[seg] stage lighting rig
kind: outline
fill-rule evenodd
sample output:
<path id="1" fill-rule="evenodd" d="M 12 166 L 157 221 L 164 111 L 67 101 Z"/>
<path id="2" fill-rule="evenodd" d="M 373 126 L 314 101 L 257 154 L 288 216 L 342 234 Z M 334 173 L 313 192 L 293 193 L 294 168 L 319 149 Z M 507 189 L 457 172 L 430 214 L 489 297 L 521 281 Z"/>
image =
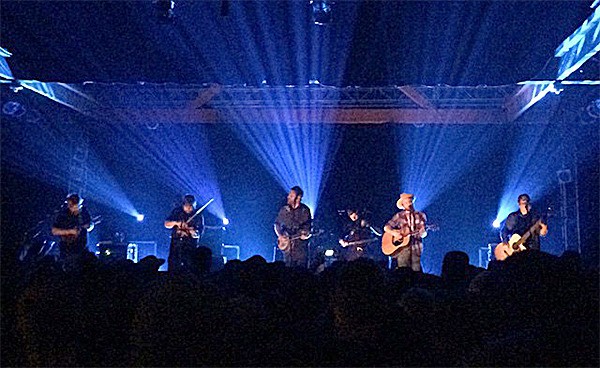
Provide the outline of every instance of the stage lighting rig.
<path id="1" fill-rule="evenodd" d="M 18 118 L 24 115 L 27 111 L 23 104 L 19 102 L 13 100 L 9 100 L 2 105 L 2 113 L 5 115 L 13 117 Z"/>
<path id="2" fill-rule="evenodd" d="M 594 101 L 590 102 L 588 106 L 587 105 L 586 110 L 589 116 L 595 119 L 600 119 L 600 99 L 595 99 Z"/>
<path id="3" fill-rule="evenodd" d="M 332 14 L 334 2 L 326 0 L 311 0 L 310 3 L 313 19 L 314 24 L 319 25 L 325 25 L 329 24 L 332 20 Z"/>
<path id="4" fill-rule="evenodd" d="M 9 87 L 12 92 L 17 93 L 18 93 L 24 89 L 23 85 L 21 85 L 19 81 L 15 80 L 12 80 L 10 83 Z"/>
<path id="5" fill-rule="evenodd" d="M 230 7 L 230 0 L 221 0 L 220 12 L 220 16 L 225 17 L 229 15 Z"/>
<path id="6" fill-rule="evenodd" d="M 175 1 L 171 0 L 154 0 L 153 3 L 156 10 L 159 16 L 163 19 L 168 20 L 172 20 L 174 17 L 174 13 Z"/>
<path id="7" fill-rule="evenodd" d="M 564 169 L 556 171 L 559 183 L 560 184 L 565 184 L 569 183 L 573 181 L 571 173 L 571 170 L 567 169 Z"/>

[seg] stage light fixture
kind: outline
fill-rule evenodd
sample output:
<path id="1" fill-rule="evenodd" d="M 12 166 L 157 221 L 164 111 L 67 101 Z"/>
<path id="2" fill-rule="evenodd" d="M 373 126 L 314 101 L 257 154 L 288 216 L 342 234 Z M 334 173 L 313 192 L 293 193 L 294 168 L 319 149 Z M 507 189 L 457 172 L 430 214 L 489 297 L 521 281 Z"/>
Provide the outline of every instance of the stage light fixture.
<path id="1" fill-rule="evenodd" d="M 495 219 L 497 220 L 494 220 L 492 226 L 495 228 L 500 228 L 501 224 L 501 221 L 499 219 Z"/>
<path id="2" fill-rule="evenodd" d="M 24 106 L 20 103 L 16 101 L 8 100 L 10 101 L 5 102 L 2 107 L 2 113 L 8 116 L 15 117 L 19 117 L 23 116 L 26 112 L 26 110 Z"/>
<path id="3" fill-rule="evenodd" d="M 313 20 L 314 24 L 319 25 L 325 25 L 329 24 L 332 20 L 332 13 L 334 2 L 325 0 L 311 0 L 310 5 L 312 10 Z"/>
<path id="4" fill-rule="evenodd" d="M 163 18 L 164 19 L 169 20 L 173 19 L 175 14 L 174 13 L 175 2 L 172 0 L 154 0 L 153 4 L 154 4 L 155 8 L 158 13 L 159 17 Z"/>
<path id="5" fill-rule="evenodd" d="M 593 101 L 586 107 L 586 110 L 589 116 L 595 119 L 600 119 L 600 99 L 597 99 Z"/>
<path id="6" fill-rule="evenodd" d="M 221 0 L 220 13 L 221 17 L 225 17 L 229 15 L 230 5 L 230 0 Z"/>
<path id="7" fill-rule="evenodd" d="M 223 225 L 225 226 L 229 225 L 230 222 L 229 219 L 224 217 L 222 220 Z"/>
<path id="8" fill-rule="evenodd" d="M 557 171 L 557 174 L 558 180 L 560 184 L 564 184 L 572 182 L 572 178 L 571 171 L 568 169 L 565 169 Z"/>
<path id="9" fill-rule="evenodd" d="M 142 214 L 138 214 L 136 215 L 136 219 L 138 222 L 142 222 L 144 220 L 145 216 Z"/>
<path id="10" fill-rule="evenodd" d="M 21 85 L 18 81 L 14 80 L 10 83 L 10 84 L 9 88 L 15 93 L 17 93 L 23 90 L 24 89 L 23 85 Z"/>

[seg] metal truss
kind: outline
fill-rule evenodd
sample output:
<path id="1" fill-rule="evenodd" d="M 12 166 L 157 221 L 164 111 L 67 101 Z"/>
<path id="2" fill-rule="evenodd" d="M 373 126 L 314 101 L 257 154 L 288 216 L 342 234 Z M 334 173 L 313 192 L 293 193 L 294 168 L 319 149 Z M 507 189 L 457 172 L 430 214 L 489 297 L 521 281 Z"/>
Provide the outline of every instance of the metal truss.
<path id="1" fill-rule="evenodd" d="M 89 143 L 85 134 L 79 134 L 74 141 L 75 142 L 72 147 L 72 151 L 71 158 L 69 162 L 69 170 L 68 193 L 78 193 L 80 197 L 84 197 L 86 192 L 88 179 L 88 169 Z"/>
<path id="2" fill-rule="evenodd" d="M 214 123 L 247 122 L 348 123 L 366 124 L 373 123 L 405 123 L 494 124 L 506 122 L 505 102 L 520 86 L 481 86 L 457 87 L 444 85 L 428 86 L 350 87 L 336 87 L 321 85 L 295 86 L 225 86 L 213 84 L 197 85 L 154 84 L 147 83 L 121 84 L 85 83 L 72 88 L 82 93 L 96 104 L 88 113 L 97 118 L 113 119 L 117 117 L 124 122 L 145 122 Z"/>
<path id="3" fill-rule="evenodd" d="M 68 95 L 76 98 L 58 102 L 95 119 L 128 123 L 229 123 L 233 122 L 272 123 L 282 122 L 371 124 L 377 123 L 442 124 L 497 124 L 510 123 L 523 111 L 548 92 L 546 85 L 538 82 L 525 82 L 518 85 L 490 86 L 451 86 L 445 85 L 427 86 L 349 87 L 336 87 L 320 85 L 298 86 L 226 86 L 214 84 L 194 85 L 159 84 L 146 83 L 128 84 L 86 82 L 82 84 L 62 84 L 44 83 L 45 89 L 54 93 L 43 93 L 44 96 L 52 95 L 54 101 Z M 527 123 L 544 122 L 531 113 L 520 121 Z M 31 87 L 30 82 L 20 82 L 22 86 Z M 523 86 L 530 88 L 532 92 L 524 93 Z"/>
<path id="4" fill-rule="evenodd" d="M 335 87 L 319 85 L 313 86 L 233 86 L 199 85 L 141 84 L 132 85 L 112 84 L 94 84 L 77 87 L 100 104 L 122 109 L 156 108 L 185 109 L 191 105 L 195 108 L 227 109 L 234 108 L 340 108 L 413 109 L 417 108 L 460 109 L 471 108 L 494 109 L 502 107 L 506 98 L 516 90 L 517 86 L 478 86 L 474 87 L 432 86 L 350 87 Z"/>

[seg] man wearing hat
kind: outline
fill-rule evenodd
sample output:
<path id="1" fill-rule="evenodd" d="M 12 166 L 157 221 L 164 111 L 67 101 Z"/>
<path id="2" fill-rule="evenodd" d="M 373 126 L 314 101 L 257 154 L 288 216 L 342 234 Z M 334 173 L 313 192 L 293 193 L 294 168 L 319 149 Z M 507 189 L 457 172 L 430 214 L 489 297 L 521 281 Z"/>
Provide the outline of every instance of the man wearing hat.
<path id="1" fill-rule="evenodd" d="M 408 245 L 400 248 L 391 256 L 397 260 L 397 267 L 409 267 L 414 271 L 421 271 L 421 266 L 420 261 L 423 248 L 422 240 L 427 234 L 425 225 L 426 223 L 426 217 L 424 213 L 415 210 L 413 204 L 415 195 L 407 193 L 402 193 L 396 205 L 401 211 L 395 214 L 384 227 L 384 231 L 399 239 L 409 236 L 410 238 Z"/>
<path id="2" fill-rule="evenodd" d="M 77 193 L 72 193 L 67 196 L 64 206 L 60 210 L 52 226 L 52 234 L 61 238 L 59 243 L 60 259 L 65 260 L 82 255 L 87 249 L 87 232 L 92 230 L 94 225 L 90 215 L 86 208 L 82 205 L 83 199 Z"/>

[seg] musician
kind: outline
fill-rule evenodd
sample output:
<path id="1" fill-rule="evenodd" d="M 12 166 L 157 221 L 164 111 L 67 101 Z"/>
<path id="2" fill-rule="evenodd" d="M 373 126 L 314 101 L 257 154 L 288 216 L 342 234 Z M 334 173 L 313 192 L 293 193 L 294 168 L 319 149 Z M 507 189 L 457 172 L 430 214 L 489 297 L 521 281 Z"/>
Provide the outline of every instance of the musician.
<path id="1" fill-rule="evenodd" d="M 350 208 L 345 211 L 348 221 L 344 228 L 343 236 L 339 240 L 340 245 L 345 248 L 344 257 L 345 261 L 352 261 L 364 257 L 373 258 L 373 252 L 368 250 L 373 248 L 370 244 L 370 240 L 376 240 L 375 234 L 367 219 L 360 215 L 358 210 L 354 208 Z"/>
<path id="2" fill-rule="evenodd" d="M 94 226 L 89 213 L 83 205 L 83 199 L 76 193 L 72 193 L 67 196 L 64 204 L 59 211 L 52 226 L 51 231 L 53 235 L 62 237 L 59 243 L 59 256 L 61 260 L 67 260 L 81 255 L 87 251 L 87 232 L 92 230 Z"/>
<path id="3" fill-rule="evenodd" d="M 311 212 L 308 206 L 302 203 L 303 191 L 299 186 L 294 186 L 289 192 L 287 198 L 287 203 L 281 208 L 275 221 L 274 228 L 281 250 L 281 244 L 289 244 L 288 248 L 283 251 L 285 264 L 289 267 L 300 267 L 307 268 L 308 264 L 308 238 L 311 232 L 312 220 Z"/>
<path id="4" fill-rule="evenodd" d="M 420 263 L 423 246 L 422 239 L 427 236 L 426 226 L 426 217 L 424 213 L 417 211 L 414 207 L 414 194 L 402 193 L 396 205 L 401 211 L 395 214 L 384 227 L 384 231 L 392 235 L 397 238 L 403 238 L 410 235 L 410 241 L 408 245 L 399 249 L 399 250 L 391 256 L 397 260 L 397 267 L 409 267 L 414 271 L 421 271 L 421 263 Z"/>
<path id="5" fill-rule="evenodd" d="M 203 233 L 204 227 L 204 219 L 201 213 L 196 214 L 196 201 L 194 195 L 188 194 L 183 197 L 182 205 L 174 208 L 171 213 L 164 222 L 164 226 L 168 229 L 172 229 L 168 263 L 169 272 L 191 271 L 193 267 L 194 252 L 198 246 L 198 242 Z"/>
<path id="6" fill-rule="evenodd" d="M 540 222 L 539 230 L 535 229 L 523 245 L 528 249 L 533 250 L 540 250 L 540 236 L 546 236 L 548 231 L 548 226 L 546 223 L 536 211 L 532 210 L 530 203 L 530 198 L 528 194 L 522 194 L 518 196 L 519 210 L 509 214 L 501 231 L 501 240 L 506 243 L 514 233 L 521 236 L 534 226 L 539 220 Z"/>

